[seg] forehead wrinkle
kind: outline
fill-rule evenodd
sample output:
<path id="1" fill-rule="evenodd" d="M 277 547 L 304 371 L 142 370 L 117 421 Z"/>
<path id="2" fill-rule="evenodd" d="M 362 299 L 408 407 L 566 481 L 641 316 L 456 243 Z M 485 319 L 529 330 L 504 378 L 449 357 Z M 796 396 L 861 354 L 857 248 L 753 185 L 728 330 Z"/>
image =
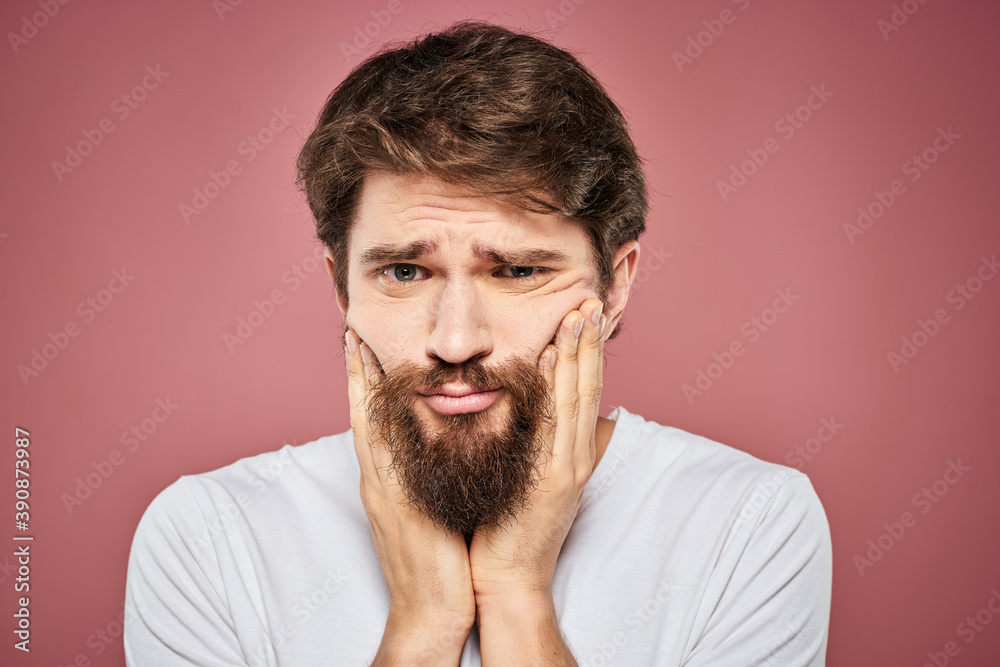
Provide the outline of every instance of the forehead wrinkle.
<path id="1" fill-rule="evenodd" d="M 424 221 L 432 221 L 450 223 L 477 223 L 502 222 L 506 216 L 502 213 L 486 210 L 481 206 L 472 206 L 465 208 L 443 205 L 439 206 L 425 203 L 412 205 L 404 204 L 396 212 L 403 224 Z"/>

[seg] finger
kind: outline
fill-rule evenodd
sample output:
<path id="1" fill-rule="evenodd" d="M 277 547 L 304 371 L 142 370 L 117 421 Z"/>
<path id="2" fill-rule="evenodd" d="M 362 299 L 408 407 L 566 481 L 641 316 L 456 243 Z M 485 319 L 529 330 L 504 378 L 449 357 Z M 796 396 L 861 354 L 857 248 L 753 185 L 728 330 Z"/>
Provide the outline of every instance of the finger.
<path id="1" fill-rule="evenodd" d="M 576 462 L 582 467 L 591 466 L 596 455 L 596 442 L 594 436 L 599 410 L 602 384 L 603 340 L 601 334 L 601 319 L 603 315 L 603 303 L 597 299 L 588 299 L 580 308 L 585 315 L 584 324 L 578 348 L 578 385 L 579 413 L 577 431 L 577 440 L 574 453 Z"/>
<path id="2" fill-rule="evenodd" d="M 555 367 L 558 356 L 556 344 L 548 344 L 539 357 L 538 364 L 544 379 L 547 391 L 547 403 L 545 407 L 545 415 L 539 426 L 539 436 L 543 443 L 554 443 L 556 426 L 558 422 L 555 404 Z"/>
<path id="3" fill-rule="evenodd" d="M 361 468 L 362 478 L 376 474 L 375 465 L 368 437 L 366 406 L 366 397 L 367 391 L 364 366 L 358 343 L 359 339 L 352 330 L 345 333 L 345 351 L 348 379 L 348 395 L 350 407 L 350 421 L 354 436 L 355 451 Z"/>
<path id="4" fill-rule="evenodd" d="M 554 373 L 554 393 L 556 424 L 555 436 L 552 445 L 553 459 L 557 462 L 571 464 L 573 460 L 579 411 L 578 382 L 578 360 L 579 338 L 585 325 L 583 314 L 578 310 L 573 310 L 565 317 L 557 334 L 556 346 L 558 351 Z"/>
<path id="5" fill-rule="evenodd" d="M 380 379 L 380 372 L 377 367 L 377 361 L 370 347 L 363 341 L 358 345 L 363 364 L 365 380 L 366 395 Z M 377 432 L 369 433 L 369 444 L 374 464 L 380 471 L 388 468 L 391 463 L 391 457 L 382 444 Z"/>

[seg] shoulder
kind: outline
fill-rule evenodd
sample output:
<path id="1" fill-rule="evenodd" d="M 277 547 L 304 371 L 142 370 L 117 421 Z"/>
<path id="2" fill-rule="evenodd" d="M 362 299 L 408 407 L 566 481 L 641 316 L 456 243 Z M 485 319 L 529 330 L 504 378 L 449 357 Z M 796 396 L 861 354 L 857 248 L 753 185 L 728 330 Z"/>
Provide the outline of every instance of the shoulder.
<path id="1" fill-rule="evenodd" d="M 612 413 L 618 423 L 613 434 L 614 447 L 609 447 L 610 459 L 638 463 L 655 473 L 684 478 L 690 484 L 722 484 L 727 486 L 752 483 L 759 480 L 767 480 L 780 485 L 791 479 L 808 479 L 804 474 L 794 468 L 761 459 L 734 447 L 694 433 L 646 419 L 639 415 L 627 412 L 622 406 Z"/>
<path id="2" fill-rule="evenodd" d="M 644 479 L 673 503 L 731 519 L 734 530 L 748 521 L 756 523 L 772 515 L 770 520 L 793 524 L 805 517 L 816 525 L 826 527 L 826 518 L 818 496 L 808 476 L 794 468 L 761 459 L 739 449 L 679 428 L 664 425 L 619 408 L 615 411 L 619 422 L 613 437 L 620 435 L 620 439 L 611 450 L 607 467 L 601 466 L 605 475 L 615 469 L 637 473 L 640 482 Z"/>
<path id="3" fill-rule="evenodd" d="M 349 431 L 324 437 L 301 445 L 286 445 L 277 450 L 243 458 L 223 467 L 207 472 L 182 476 L 157 494 L 146 509 L 137 527 L 133 549 L 156 537 L 187 541 L 208 542 L 215 533 L 225 530 L 226 525 L 237 520 L 244 521 L 262 513 L 275 514 L 310 500 L 317 494 L 329 495 L 349 486 L 351 481 L 357 478 L 357 466 Z"/>

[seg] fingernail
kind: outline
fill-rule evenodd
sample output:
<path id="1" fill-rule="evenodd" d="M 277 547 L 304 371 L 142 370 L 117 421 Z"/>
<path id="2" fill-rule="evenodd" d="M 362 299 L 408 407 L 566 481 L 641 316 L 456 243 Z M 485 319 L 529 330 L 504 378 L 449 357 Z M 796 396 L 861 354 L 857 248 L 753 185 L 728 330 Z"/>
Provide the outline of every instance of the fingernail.
<path id="1" fill-rule="evenodd" d="M 556 361 L 557 355 L 557 351 L 554 347 L 550 353 L 549 364 L 550 368 L 554 368 Z"/>
<path id="2" fill-rule="evenodd" d="M 347 332 L 345 336 L 346 342 L 346 347 L 348 355 L 353 354 L 357 347 L 357 342 L 354 336 L 351 332 Z"/>
<path id="3" fill-rule="evenodd" d="M 366 345 L 361 345 L 361 353 L 364 363 L 367 367 L 371 363 L 372 359 L 372 354 L 370 348 Z"/>
<path id="4" fill-rule="evenodd" d="M 603 337 L 607 321 L 606 320 L 606 316 L 602 315 L 600 320 L 599 331 L 599 337 Z"/>
<path id="5" fill-rule="evenodd" d="M 579 321 L 575 324 L 574 329 L 574 334 L 576 338 L 579 338 L 583 327 L 584 322 L 584 318 L 582 316 Z"/>
<path id="6" fill-rule="evenodd" d="M 603 303 L 596 308 L 594 310 L 591 316 L 592 322 L 595 326 L 598 326 L 600 319 L 602 315 L 603 307 Z"/>

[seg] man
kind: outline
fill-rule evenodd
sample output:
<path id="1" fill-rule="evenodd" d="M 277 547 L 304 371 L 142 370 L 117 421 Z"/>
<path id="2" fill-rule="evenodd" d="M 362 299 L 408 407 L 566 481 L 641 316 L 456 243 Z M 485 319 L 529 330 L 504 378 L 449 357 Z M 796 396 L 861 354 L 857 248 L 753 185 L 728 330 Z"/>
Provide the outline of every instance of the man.
<path id="1" fill-rule="evenodd" d="M 343 315 L 351 431 L 246 459 L 214 472 L 184 477 L 156 497 L 137 529 L 128 572 L 126 654 L 131 664 L 278 665 L 824 665 L 831 586 L 831 538 L 823 509 L 806 475 L 616 408 L 610 418 L 598 417 L 604 343 L 618 333 L 637 263 L 647 204 L 641 164 L 621 114 L 596 80 L 569 54 L 539 39 L 471 21 L 370 58 L 334 90 L 297 162 Z"/>

